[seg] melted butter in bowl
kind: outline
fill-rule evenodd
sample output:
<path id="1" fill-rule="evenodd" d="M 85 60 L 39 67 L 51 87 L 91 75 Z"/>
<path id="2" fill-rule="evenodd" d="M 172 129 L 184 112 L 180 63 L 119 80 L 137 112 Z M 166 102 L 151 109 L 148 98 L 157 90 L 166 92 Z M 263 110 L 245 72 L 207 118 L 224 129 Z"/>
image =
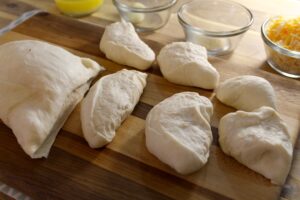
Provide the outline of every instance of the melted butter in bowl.
<path id="1" fill-rule="evenodd" d="M 92 13 L 98 9 L 103 3 L 103 0 L 55 0 L 56 5 L 58 9 L 59 9 L 61 13 L 74 17 L 78 17 L 87 15 Z"/>

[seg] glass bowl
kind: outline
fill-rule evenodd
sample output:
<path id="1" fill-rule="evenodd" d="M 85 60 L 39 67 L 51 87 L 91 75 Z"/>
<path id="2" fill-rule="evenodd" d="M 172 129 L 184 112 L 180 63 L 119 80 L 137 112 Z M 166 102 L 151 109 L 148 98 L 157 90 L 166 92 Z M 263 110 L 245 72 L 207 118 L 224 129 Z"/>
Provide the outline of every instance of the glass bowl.
<path id="1" fill-rule="evenodd" d="M 263 24 L 261 28 L 261 35 L 264 42 L 265 49 L 267 56 L 267 62 L 270 66 L 272 68 L 279 73 L 285 76 L 292 78 L 300 78 L 300 52 L 298 51 L 293 51 L 282 47 L 278 44 L 270 40 L 267 35 L 267 29 L 270 24 L 269 23 L 273 20 L 277 18 L 275 17 L 266 20 Z"/>
<path id="2" fill-rule="evenodd" d="M 253 22 L 253 16 L 250 10 L 238 3 L 227 0 L 196 0 L 182 5 L 178 12 L 178 19 L 184 30 L 186 38 L 186 40 L 206 47 L 209 55 L 223 55 L 232 52 L 235 48 L 245 32 L 249 29 Z"/>
<path id="3" fill-rule="evenodd" d="M 113 0 L 114 5 L 116 6 L 120 14 L 121 18 L 128 22 L 131 22 L 135 27 L 136 31 L 142 32 L 147 31 L 152 31 L 160 28 L 164 26 L 167 22 L 170 16 L 171 11 L 171 7 L 176 3 L 176 0 L 150 0 L 152 1 L 146 0 Z"/>

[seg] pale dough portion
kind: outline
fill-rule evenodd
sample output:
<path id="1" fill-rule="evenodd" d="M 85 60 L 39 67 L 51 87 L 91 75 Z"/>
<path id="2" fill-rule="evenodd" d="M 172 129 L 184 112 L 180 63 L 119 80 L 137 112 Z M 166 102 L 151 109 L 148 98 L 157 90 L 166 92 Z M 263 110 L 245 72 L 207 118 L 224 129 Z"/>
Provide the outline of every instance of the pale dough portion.
<path id="1" fill-rule="evenodd" d="M 178 173 L 187 174 L 197 171 L 204 165 L 205 165 L 208 159 L 210 146 L 212 142 L 212 134 L 210 124 L 210 118 L 213 112 L 213 106 L 209 99 L 194 92 L 184 92 L 173 95 L 158 104 L 151 110 L 146 119 L 145 136 L 146 134 L 146 148 L 160 160 L 176 170 Z"/>
<path id="2" fill-rule="evenodd" d="M 251 111 L 261 107 L 262 106 L 268 106 L 273 108 L 277 107 L 275 105 L 276 98 L 274 90 L 272 86 L 268 81 L 263 78 L 257 76 L 247 75 L 243 75 L 245 76 L 240 76 L 228 79 L 221 83 L 218 87 L 216 91 L 216 97 L 223 103 L 234 108 L 247 111 Z"/>
<path id="3" fill-rule="evenodd" d="M 18 142 L 24 151 L 32 158 L 47 157 L 57 134 L 67 118 L 78 102 L 82 99 L 84 94 L 88 89 L 91 81 L 98 73 L 104 69 L 91 59 L 78 57 L 59 47 L 40 41 L 26 40 L 10 42 L 0 46 L 0 117 L 3 122 L 11 128 Z"/>
<path id="4" fill-rule="evenodd" d="M 217 70 L 208 62 L 207 57 L 207 53 L 205 48 L 199 45 L 188 42 L 174 42 L 169 44 L 162 48 L 157 58 L 158 63 L 160 67 L 162 73 L 165 78 L 170 82 L 182 85 L 199 87 L 206 89 L 213 89 L 217 86 L 219 79 L 219 74 Z"/>
<path id="5" fill-rule="evenodd" d="M 274 109 L 269 107 L 262 107 L 252 112 L 238 111 L 234 113 L 227 114 L 221 119 L 219 127 L 219 142 L 223 151 L 251 169 L 261 174 L 272 181 L 272 183 L 282 185 L 285 181 L 290 169 L 292 160 L 293 148 L 286 124 L 282 120 Z"/>
<path id="6" fill-rule="evenodd" d="M 146 83 L 147 74 L 137 71 L 124 69 L 120 71 L 103 77 L 92 86 L 89 92 L 82 102 L 81 111 L 81 121 L 84 137 L 91 148 L 99 148 L 111 142 L 115 136 L 117 130 L 121 124 L 131 113 L 138 102 Z"/>
<path id="7" fill-rule="evenodd" d="M 155 59 L 155 54 L 151 48 L 140 39 L 138 35 L 135 31 L 134 26 L 128 22 L 123 21 L 121 22 L 117 22 L 106 26 L 105 30 L 100 42 L 100 50 L 105 54 L 107 58 L 112 60 L 118 63 L 136 68 L 142 70 L 146 70 L 151 66 Z"/>

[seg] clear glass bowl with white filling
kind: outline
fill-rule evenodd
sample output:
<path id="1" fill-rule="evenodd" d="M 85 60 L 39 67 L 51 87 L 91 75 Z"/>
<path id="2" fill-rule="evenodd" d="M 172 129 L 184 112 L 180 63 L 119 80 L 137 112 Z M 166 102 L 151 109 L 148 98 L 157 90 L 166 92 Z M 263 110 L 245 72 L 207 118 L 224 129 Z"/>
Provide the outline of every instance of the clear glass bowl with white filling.
<path id="1" fill-rule="evenodd" d="M 151 31 L 158 29 L 162 27 L 166 24 L 169 19 L 171 12 L 171 8 L 176 2 L 176 0 L 150 0 L 152 1 L 146 0 L 113 0 L 114 5 L 116 6 L 120 14 L 121 18 L 128 22 L 130 22 L 134 25 L 136 30 L 140 32 Z"/>
<path id="2" fill-rule="evenodd" d="M 245 32 L 249 29 L 253 22 L 253 16 L 250 10 L 238 3 L 228 0 L 195 0 L 182 5 L 178 12 L 178 19 L 184 30 L 186 36 L 186 40 L 206 47 L 209 55 L 221 55 L 229 53 L 233 51 Z"/>

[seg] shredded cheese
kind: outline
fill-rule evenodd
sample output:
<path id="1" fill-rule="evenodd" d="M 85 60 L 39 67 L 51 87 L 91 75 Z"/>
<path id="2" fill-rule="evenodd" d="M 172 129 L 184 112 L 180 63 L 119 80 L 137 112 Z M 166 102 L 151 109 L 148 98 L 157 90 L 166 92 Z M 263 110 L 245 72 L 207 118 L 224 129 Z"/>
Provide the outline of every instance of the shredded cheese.
<path id="1" fill-rule="evenodd" d="M 287 19 L 283 17 L 279 17 L 270 22 L 267 32 L 269 39 L 285 48 L 296 51 L 300 51 L 300 17 L 289 19 Z"/>

